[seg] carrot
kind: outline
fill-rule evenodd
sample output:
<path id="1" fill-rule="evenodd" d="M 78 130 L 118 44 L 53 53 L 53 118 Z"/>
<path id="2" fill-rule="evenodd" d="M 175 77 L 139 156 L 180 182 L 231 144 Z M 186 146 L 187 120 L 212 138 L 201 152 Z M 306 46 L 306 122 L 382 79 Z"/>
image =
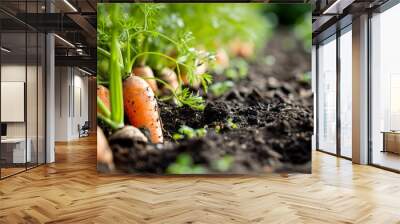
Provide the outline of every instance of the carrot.
<path id="1" fill-rule="evenodd" d="M 107 88 L 101 85 L 98 85 L 97 88 L 97 95 L 103 103 L 107 108 L 109 111 L 110 109 L 110 103 L 109 96 L 109 92 Z M 96 112 L 101 113 L 99 109 L 96 110 L 98 111 Z"/>
<path id="2" fill-rule="evenodd" d="M 107 165 L 109 169 L 113 169 L 114 166 L 113 161 L 113 155 L 107 140 L 101 128 L 97 127 L 97 161 L 99 162 Z"/>
<path id="3" fill-rule="evenodd" d="M 243 42 L 241 48 L 241 50 L 239 56 L 240 56 L 247 59 L 252 57 L 254 53 L 254 44 L 251 42 Z"/>
<path id="4" fill-rule="evenodd" d="M 236 39 L 230 43 L 230 49 L 231 53 L 235 56 L 242 57 L 247 59 L 253 56 L 254 52 L 254 43 L 250 42 L 246 42 L 238 39 Z"/>
<path id="5" fill-rule="evenodd" d="M 151 88 L 149 84 L 143 79 L 137 76 L 129 76 L 124 82 L 123 87 L 124 105 L 124 109 L 130 124 L 138 128 L 145 128 L 149 129 L 151 141 L 154 143 L 163 143 L 163 136 L 162 131 L 157 102 L 154 93 Z"/>
<path id="6" fill-rule="evenodd" d="M 229 68 L 229 57 L 227 53 L 223 48 L 219 48 L 216 53 L 216 63 L 223 69 L 227 68 L 228 66 Z"/>
<path id="7" fill-rule="evenodd" d="M 149 66 L 139 66 L 141 67 L 137 67 L 133 68 L 132 72 L 133 74 L 141 77 L 144 78 L 145 80 L 150 86 L 154 93 L 157 93 L 158 89 L 157 85 L 156 80 L 152 79 L 146 79 L 147 78 L 154 78 L 154 74 L 152 70 Z"/>
<path id="8" fill-rule="evenodd" d="M 162 69 L 160 75 L 161 73 L 161 78 L 165 81 L 175 90 L 179 87 L 179 84 L 177 76 L 175 72 L 171 69 L 166 67 L 167 68 Z"/>

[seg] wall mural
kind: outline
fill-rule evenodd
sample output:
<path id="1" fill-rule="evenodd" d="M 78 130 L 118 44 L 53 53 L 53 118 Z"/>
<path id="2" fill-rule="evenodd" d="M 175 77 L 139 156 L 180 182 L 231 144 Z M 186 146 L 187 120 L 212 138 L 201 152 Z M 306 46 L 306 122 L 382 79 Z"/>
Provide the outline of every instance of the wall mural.
<path id="1" fill-rule="evenodd" d="M 284 172 L 311 173 L 311 139 L 313 131 L 313 95 L 311 89 L 311 8 L 308 4 L 287 5 L 256 3 L 237 4 L 209 3 L 198 4 L 124 3 L 99 3 L 97 22 L 97 104 L 98 132 L 97 143 L 98 171 L 103 172 L 118 172 L 148 174 L 234 174 Z"/>

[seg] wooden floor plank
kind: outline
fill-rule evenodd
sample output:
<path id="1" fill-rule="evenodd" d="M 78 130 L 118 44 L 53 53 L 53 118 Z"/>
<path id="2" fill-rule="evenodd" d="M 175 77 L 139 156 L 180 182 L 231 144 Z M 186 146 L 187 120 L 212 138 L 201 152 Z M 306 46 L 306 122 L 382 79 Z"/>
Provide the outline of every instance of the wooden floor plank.
<path id="1" fill-rule="evenodd" d="M 56 163 L 40 167 L 0 181 L 0 223 L 180 223 L 400 223 L 400 175 L 368 166 L 355 165 L 348 161 L 318 152 L 313 152 L 313 174 L 290 174 L 287 178 L 279 175 L 226 177 L 177 177 L 109 176 L 96 173 L 96 138 L 90 137 L 76 142 L 56 144 Z"/>

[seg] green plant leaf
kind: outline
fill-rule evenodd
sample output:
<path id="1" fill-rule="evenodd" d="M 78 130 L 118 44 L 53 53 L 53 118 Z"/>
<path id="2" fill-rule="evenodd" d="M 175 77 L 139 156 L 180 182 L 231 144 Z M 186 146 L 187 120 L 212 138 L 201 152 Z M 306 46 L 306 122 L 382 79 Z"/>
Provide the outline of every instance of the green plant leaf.
<path id="1" fill-rule="evenodd" d="M 230 155 L 226 155 L 221 158 L 217 160 L 213 163 L 213 168 L 219 171 L 220 172 L 225 172 L 229 170 L 232 166 L 234 162 L 234 157 Z"/>
<path id="2" fill-rule="evenodd" d="M 176 164 L 177 163 L 183 166 L 191 166 L 193 163 L 192 157 L 189 154 L 185 153 L 181 153 L 177 158 Z"/>
<path id="3" fill-rule="evenodd" d="M 209 87 L 211 92 L 214 96 L 218 97 L 222 95 L 230 90 L 231 90 L 234 85 L 234 82 L 233 82 L 229 80 L 221 82 L 220 82 L 213 84 Z"/>

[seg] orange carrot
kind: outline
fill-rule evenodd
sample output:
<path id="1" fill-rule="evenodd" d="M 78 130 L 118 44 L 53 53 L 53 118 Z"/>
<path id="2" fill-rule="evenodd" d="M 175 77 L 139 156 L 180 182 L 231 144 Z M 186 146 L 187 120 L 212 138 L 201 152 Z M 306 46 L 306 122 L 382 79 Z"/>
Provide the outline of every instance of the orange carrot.
<path id="1" fill-rule="evenodd" d="M 162 131 L 157 102 L 154 93 L 151 88 L 149 84 L 143 79 L 137 76 L 129 76 L 124 82 L 123 86 L 124 108 L 126 114 L 131 125 L 132 125 L 138 128 L 147 128 L 150 133 L 151 141 L 154 143 L 163 143 L 163 136 Z"/>
<path id="2" fill-rule="evenodd" d="M 244 58 L 248 58 L 247 59 L 252 57 L 254 53 L 254 44 L 251 42 L 243 42 L 241 48 L 240 55 L 238 55 Z"/>
<path id="3" fill-rule="evenodd" d="M 254 43 L 250 42 L 246 42 L 238 39 L 236 39 L 230 43 L 230 50 L 232 54 L 232 55 L 245 58 L 247 59 L 253 56 L 254 52 Z"/>
<path id="4" fill-rule="evenodd" d="M 167 68 L 162 69 L 161 72 L 161 78 L 165 81 L 175 90 L 179 87 L 179 84 L 176 73 L 171 69 L 166 67 Z"/>
<path id="5" fill-rule="evenodd" d="M 221 48 L 217 50 L 216 55 L 216 63 L 223 69 L 224 69 L 228 67 L 229 67 L 229 57 L 226 51 L 222 48 Z"/>
<path id="6" fill-rule="evenodd" d="M 97 95 L 106 107 L 110 110 L 110 103 L 109 96 L 109 92 L 107 88 L 101 85 L 98 85 L 97 88 Z M 98 114 L 100 112 L 98 108 L 97 110 Z"/>
<path id="7" fill-rule="evenodd" d="M 137 67 L 133 68 L 132 72 L 133 74 L 141 77 L 144 78 L 145 80 L 150 86 L 154 93 L 157 93 L 158 89 L 157 85 L 156 80 L 152 79 L 146 79 L 147 78 L 154 78 L 154 74 L 152 70 L 149 66 L 139 66 L 141 67 Z"/>

